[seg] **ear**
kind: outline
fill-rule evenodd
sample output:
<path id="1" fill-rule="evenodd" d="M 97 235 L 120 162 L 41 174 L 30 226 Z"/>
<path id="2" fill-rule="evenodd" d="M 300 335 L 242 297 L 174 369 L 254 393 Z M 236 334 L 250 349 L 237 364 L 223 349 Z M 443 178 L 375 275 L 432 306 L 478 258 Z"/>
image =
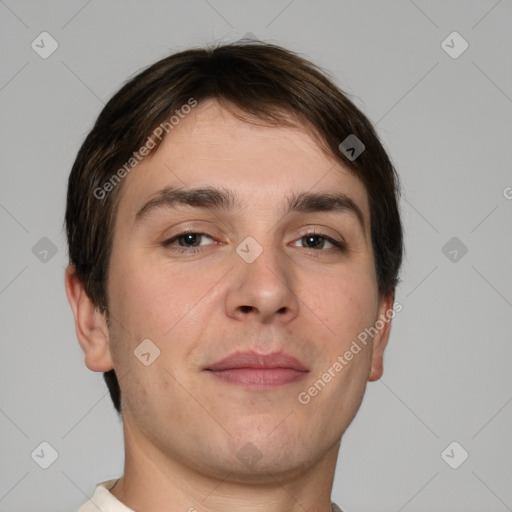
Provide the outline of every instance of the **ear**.
<path id="1" fill-rule="evenodd" d="M 100 313 L 99 309 L 91 300 L 85 291 L 84 287 L 77 275 L 75 267 L 70 264 L 67 268 L 65 274 L 65 285 L 67 297 L 74 315 L 76 334 L 81 347 L 85 355 L 85 364 L 90 370 L 98 372 L 104 372 L 113 369 L 113 364 L 110 352 L 109 345 L 108 327 L 104 316 Z"/>
<path id="2" fill-rule="evenodd" d="M 376 321 L 376 327 L 378 331 L 373 340 L 373 347 L 371 369 L 368 379 L 368 381 L 375 381 L 381 378 L 383 373 L 383 361 L 384 351 L 387 345 L 391 328 L 391 320 L 394 316 L 395 312 L 393 308 L 394 300 L 394 292 L 391 292 L 381 300 L 381 303 L 379 309 L 379 315 Z"/>

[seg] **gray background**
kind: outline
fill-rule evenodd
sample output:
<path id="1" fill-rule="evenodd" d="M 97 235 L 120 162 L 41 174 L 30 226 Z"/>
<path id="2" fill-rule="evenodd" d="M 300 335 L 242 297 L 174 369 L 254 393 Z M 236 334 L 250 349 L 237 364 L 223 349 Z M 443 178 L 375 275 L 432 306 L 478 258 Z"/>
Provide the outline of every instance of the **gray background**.
<path id="1" fill-rule="evenodd" d="M 199 0 L 180 2 L 0 0 L 2 63 L 0 68 L 1 154 L 0 220 L 1 231 L 0 308 L 2 333 L 0 423 L 1 438 L 0 511 L 72 512 L 91 494 L 97 482 L 120 476 L 123 468 L 122 430 L 100 374 L 89 371 L 83 362 L 63 284 L 67 253 L 63 223 L 67 178 L 78 149 L 105 102 L 134 72 L 175 51 L 206 42 L 236 40 L 251 31 L 259 39 L 284 45 L 323 66 L 375 124 L 401 175 L 404 189 L 402 204 L 407 252 L 397 299 L 404 309 L 395 317 L 382 380 L 369 384 L 361 410 L 344 437 L 332 497 L 346 512 L 369 511 L 512 511 L 512 346 L 510 332 L 512 307 L 511 236 L 512 200 L 511 147 L 512 79 L 512 4 L 511 0 L 453 1 L 265 1 Z M 54 447 L 59 457 L 48 469 L 42 469 L 30 455 L 44 440 Z M 453 440 L 470 454 L 458 469 L 452 469 L 440 455 Z M 45 60 L 30 46 L 46 30 L 60 46 Z M 461 39 L 443 41 L 456 30 L 470 45 L 457 59 L 447 54 L 462 49 Z M 446 460 L 460 462 L 462 448 L 456 447 Z M 459 240 L 443 249 L 453 236 Z M 461 243 L 469 250 L 462 257 Z"/>

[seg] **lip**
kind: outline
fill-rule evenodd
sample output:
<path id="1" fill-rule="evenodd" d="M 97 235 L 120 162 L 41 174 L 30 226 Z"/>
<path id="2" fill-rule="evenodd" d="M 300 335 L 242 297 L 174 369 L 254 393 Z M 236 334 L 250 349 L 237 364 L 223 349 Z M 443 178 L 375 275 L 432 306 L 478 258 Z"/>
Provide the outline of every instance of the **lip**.
<path id="1" fill-rule="evenodd" d="M 226 382 L 239 385 L 251 389 L 266 388 L 284 385 L 304 378 L 310 370 L 300 361 L 296 358 L 283 352 L 277 352 L 269 354 L 262 354 L 252 351 L 236 352 L 206 368 L 212 375 Z"/>
<path id="2" fill-rule="evenodd" d="M 308 372 L 309 370 L 300 360 L 282 351 L 266 354 L 261 354 L 253 350 L 247 351 L 237 351 L 209 366 L 204 369 L 214 371 L 220 371 L 236 369 L 290 369 L 302 372 Z"/>

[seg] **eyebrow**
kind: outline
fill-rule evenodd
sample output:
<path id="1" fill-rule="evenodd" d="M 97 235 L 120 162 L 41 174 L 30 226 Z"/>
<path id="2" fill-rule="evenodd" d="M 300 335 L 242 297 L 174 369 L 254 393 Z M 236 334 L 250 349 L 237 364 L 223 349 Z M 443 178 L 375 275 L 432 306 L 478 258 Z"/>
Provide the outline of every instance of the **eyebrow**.
<path id="1" fill-rule="evenodd" d="M 162 208 L 173 209 L 184 206 L 206 209 L 233 211 L 237 205 L 237 196 L 233 191 L 220 187 L 185 188 L 165 187 L 154 194 L 135 215 L 135 225 L 147 217 L 151 212 Z M 287 204 L 285 213 L 297 212 L 301 213 L 330 212 L 349 213 L 355 216 L 365 233 L 365 220 L 361 209 L 350 197 L 343 193 L 320 193 L 304 192 L 297 194 L 293 194 L 285 199 Z"/>

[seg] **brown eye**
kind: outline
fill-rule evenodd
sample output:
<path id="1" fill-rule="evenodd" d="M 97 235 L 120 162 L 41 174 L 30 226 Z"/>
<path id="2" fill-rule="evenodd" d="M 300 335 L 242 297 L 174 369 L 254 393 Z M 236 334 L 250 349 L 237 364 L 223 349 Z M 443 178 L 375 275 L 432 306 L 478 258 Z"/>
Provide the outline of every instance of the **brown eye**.
<path id="1" fill-rule="evenodd" d="M 174 251 L 181 252 L 196 252 L 204 245 L 212 245 L 210 244 L 199 244 L 204 237 L 212 239 L 213 238 L 204 233 L 187 231 L 179 234 L 167 240 L 162 243 L 163 246 L 169 248 Z M 178 246 L 174 245 L 174 242 L 178 242 Z"/>
<path id="2" fill-rule="evenodd" d="M 190 246 L 189 243 L 190 245 L 195 247 L 197 246 L 201 236 L 203 236 L 203 235 L 196 233 L 188 233 L 177 237 L 178 242 L 182 242 L 180 241 L 183 240 L 183 244 L 179 243 L 180 246 Z"/>
<path id="3" fill-rule="evenodd" d="M 342 250 L 346 248 L 344 243 L 326 235 L 321 234 L 317 233 L 309 233 L 304 235 L 299 239 L 303 244 L 307 248 L 315 250 L 322 250 L 320 249 L 331 250 L 333 249 L 338 250 Z M 333 245 L 333 247 L 325 247 L 325 243 Z"/>

